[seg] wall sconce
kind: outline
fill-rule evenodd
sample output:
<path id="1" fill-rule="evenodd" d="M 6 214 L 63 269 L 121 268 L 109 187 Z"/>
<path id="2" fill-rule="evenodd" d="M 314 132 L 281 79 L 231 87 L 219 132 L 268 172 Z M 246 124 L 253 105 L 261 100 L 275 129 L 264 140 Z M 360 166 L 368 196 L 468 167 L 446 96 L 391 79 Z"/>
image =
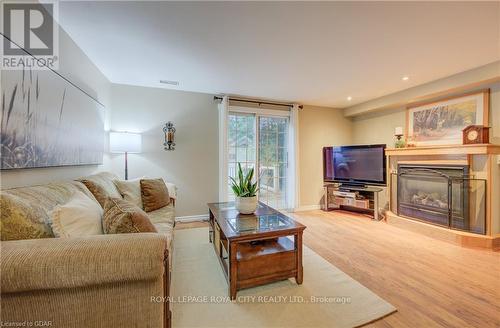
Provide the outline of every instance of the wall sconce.
<path id="1" fill-rule="evenodd" d="M 164 146 L 164 150 L 175 150 L 174 133 L 175 135 L 176 130 L 173 123 L 171 121 L 167 122 L 163 130 L 165 139 Z"/>

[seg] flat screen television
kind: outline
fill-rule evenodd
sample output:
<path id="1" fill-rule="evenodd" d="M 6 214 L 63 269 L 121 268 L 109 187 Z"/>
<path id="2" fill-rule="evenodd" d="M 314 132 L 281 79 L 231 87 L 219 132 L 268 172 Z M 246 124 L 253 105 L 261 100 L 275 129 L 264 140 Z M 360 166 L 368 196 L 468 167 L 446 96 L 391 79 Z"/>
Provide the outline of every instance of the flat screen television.
<path id="1" fill-rule="evenodd" d="M 323 154 L 324 181 L 341 183 L 347 185 L 386 185 L 386 171 L 385 144 L 378 144 L 376 145 L 362 145 L 331 147 L 323 147 Z"/>

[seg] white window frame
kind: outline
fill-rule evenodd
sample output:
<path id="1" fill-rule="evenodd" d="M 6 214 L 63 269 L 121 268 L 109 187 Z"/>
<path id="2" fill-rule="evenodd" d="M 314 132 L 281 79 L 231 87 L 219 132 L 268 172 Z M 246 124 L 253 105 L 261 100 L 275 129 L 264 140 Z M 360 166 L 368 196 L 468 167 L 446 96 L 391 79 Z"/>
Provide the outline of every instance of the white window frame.
<path id="1" fill-rule="evenodd" d="M 293 179 L 293 190 L 287 190 L 288 200 L 289 205 L 294 204 L 285 209 L 292 211 L 299 206 L 299 197 L 298 154 L 298 131 L 295 131 L 295 135 L 294 142 L 289 142 L 288 147 L 288 168 L 290 172 L 288 176 L 287 183 L 288 186 L 292 185 L 291 179 Z M 296 130 L 299 125 L 292 121 L 292 115 L 291 110 L 281 110 L 258 108 L 238 106 L 234 106 L 228 105 L 227 116 L 231 113 L 243 113 L 255 115 L 257 124 L 258 124 L 260 116 L 269 117 L 284 117 L 288 118 L 289 125 L 288 130 L 292 128 Z M 227 130 L 227 122 L 225 126 L 226 131 L 222 133 L 226 137 L 226 142 L 221 143 L 225 146 L 225 149 L 221 152 L 224 156 L 225 177 L 221 178 L 227 182 L 228 178 L 228 169 L 227 171 L 229 147 L 227 141 L 228 133 Z M 228 191 L 226 186 L 225 190 L 220 190 L 219 194 L 226 192 L 225 198 L 227 199 Z M 256 153 L 256 164 L 259 163 L 259 153 L 257 148 Z M 256 143 L 259 139 L 259 130 L 257 125 L 256 134 Z M 298 126 L 291 127 L 294 123 Z"/>

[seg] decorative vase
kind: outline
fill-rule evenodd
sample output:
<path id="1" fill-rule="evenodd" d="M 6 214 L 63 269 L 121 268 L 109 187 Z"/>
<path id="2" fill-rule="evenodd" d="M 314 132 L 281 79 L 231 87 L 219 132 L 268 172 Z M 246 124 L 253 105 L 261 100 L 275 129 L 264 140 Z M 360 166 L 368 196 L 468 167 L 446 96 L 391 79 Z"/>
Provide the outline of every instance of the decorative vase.
<path id="1" fill-rule="evenodd" d="M 253 196 L 255 197 L 236 197 L 235 202 L 235 207 L 238 211 L 239 213 L 244 214 L 250 214 L 254 213 L 257 207 L 257 196 Z"/>

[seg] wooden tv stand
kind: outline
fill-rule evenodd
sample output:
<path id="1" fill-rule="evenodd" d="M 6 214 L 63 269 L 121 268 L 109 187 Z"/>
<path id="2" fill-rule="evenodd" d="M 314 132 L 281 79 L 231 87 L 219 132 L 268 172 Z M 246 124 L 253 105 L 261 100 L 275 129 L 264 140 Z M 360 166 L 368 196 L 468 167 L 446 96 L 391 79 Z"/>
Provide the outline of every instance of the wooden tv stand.
<path id="1" fill-rule="evenodd" d="M 324 199 L 323 210 L 328 211 L 336 210 L 340 209 L 350 211 L 364 213 L 372 215 L 373 219 L 379 221 L 378 208 L 379 204 L 378 197 L 378 193 L 382 191 L 382 188 L 367 186 L 369 187 L 344 186 L 334 183 L 324 183 Z M 343 191 L 349 193 L 355 193 L 359 196 L 355 198 L 344 196 L 336 195 L 333 193 Z"/>

